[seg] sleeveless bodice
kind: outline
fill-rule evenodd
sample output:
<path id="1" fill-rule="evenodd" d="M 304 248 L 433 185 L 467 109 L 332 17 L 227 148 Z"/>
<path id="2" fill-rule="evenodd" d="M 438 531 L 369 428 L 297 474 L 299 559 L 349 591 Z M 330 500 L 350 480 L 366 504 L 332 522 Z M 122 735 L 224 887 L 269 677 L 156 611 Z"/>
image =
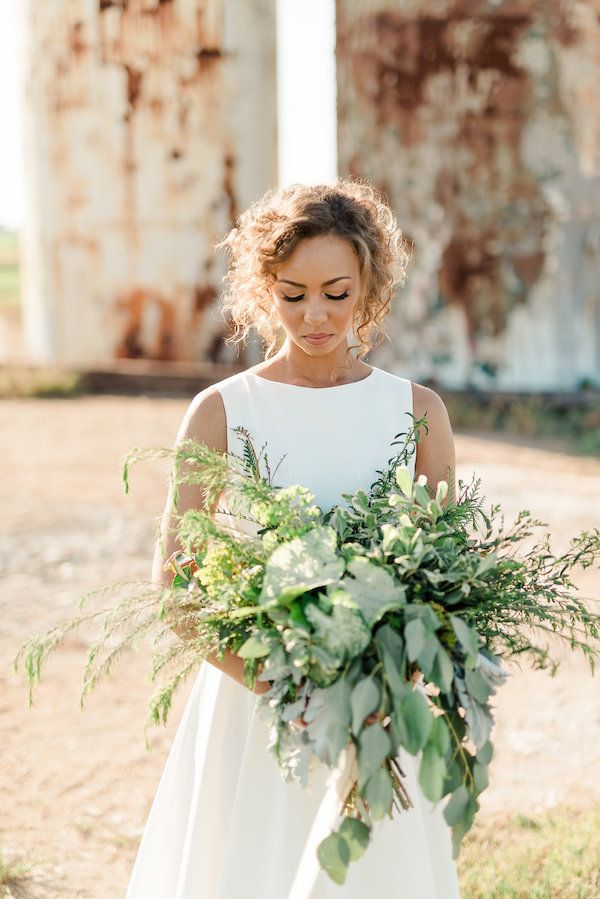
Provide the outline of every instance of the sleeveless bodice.
<path id="1" fill-rule="evenodd" d="M 249 370 L 233 375 L 217 384 L 226 412 L 228 451 L 241 454 L 243 447 L 242 437 L 232 429 L 241 424 L 248 431 L 258 452 L 264 445 L 272 473 L 272 482 L 280 487 L 299 482 L 310 489 L 322 510 L 326 511 L 336 504 L 345 505 L 342 493 L 352 493 L 361 488 L 367 490 L 402 445 L 391 446 L 395 437 L 411 428 L 413 407 L 411 381 L 374 367 L 367 377 L 352 383 L 322 388 L 298 386 L 269 380 Z M 409 458 L 409 466 L 414 477 L 415 454 Z"/>

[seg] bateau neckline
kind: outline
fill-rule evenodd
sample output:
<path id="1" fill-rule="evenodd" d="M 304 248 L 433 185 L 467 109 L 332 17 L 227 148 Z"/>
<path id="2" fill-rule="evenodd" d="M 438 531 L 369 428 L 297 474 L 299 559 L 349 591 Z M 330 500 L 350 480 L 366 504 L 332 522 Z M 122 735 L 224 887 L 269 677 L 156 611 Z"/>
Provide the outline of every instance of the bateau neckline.
<path id="1" fill-rule="evenodd" d="M 275 381 L 261 376 L 250 370 L 246 370 L 245 374 L 250 375 L 262 382 L 286 388 L 292 388 L 298 390 L 305 390 L 319 392 L 324 391 L 337 390 L 356 386 L 368 381 L 373 378 L 378 370 L 374 365 L 371 371 L 366 377 L 355 381 L 337 385 L 331 385 L 327 387 L 312 387 L 301 385 L 295 385 L 284 382 Z"/>

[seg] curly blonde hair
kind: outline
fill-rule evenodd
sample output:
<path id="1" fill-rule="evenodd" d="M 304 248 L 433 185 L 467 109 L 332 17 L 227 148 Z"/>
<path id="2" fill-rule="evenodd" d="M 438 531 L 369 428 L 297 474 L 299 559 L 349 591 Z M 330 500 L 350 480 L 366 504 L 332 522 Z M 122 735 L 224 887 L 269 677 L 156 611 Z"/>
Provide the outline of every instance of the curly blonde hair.
<path id="1" fill-rule="evenodd" d="M 223 278 L 227 286 L 220 299 L 221 310 L 229 320 L 232 329 L 225 339 L 228 343 L 244 341 L 253 327 L 266 343 L 265 359 L 276 351 L 280 324 L 268 290 L 276 279 L 275 269 L 289 257 L 302 239 L 323 235 L 334 235 L 349 241 L 358 256 L 363 292 L 355 311 L 353 328 L 359 342 L 358 358 L 365 355 L 386 336 L 381 323 L 389 311 L 395 285 L 403 285 L 409 256 L 405 241 L 394 214 L 383 195 L 366 179 L 338 178 L 334 184 L 310 186 L 298 184 L 270 189 L 237 218 L 235 225 L 215 247 L 226 249 L 229 260 L 228 272 Z"/>

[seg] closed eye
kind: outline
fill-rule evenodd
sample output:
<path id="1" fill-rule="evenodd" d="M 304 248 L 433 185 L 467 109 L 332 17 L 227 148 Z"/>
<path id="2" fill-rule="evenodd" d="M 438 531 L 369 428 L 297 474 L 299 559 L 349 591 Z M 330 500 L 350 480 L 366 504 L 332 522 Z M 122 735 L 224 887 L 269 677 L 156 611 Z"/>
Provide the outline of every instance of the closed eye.
<path id="1" fill-rule="evenodd" d="M 336 300 L 342 300 L 349 296 L 349 292 L 346 291 L 340 295 L 333 295 L 325 294 L 329 299 Z M 303 299 L 304 295 L 292 296 L 288 296 L 284 294 L 283 296 L 285 300 L 292 302 L 296 302 Z"/>

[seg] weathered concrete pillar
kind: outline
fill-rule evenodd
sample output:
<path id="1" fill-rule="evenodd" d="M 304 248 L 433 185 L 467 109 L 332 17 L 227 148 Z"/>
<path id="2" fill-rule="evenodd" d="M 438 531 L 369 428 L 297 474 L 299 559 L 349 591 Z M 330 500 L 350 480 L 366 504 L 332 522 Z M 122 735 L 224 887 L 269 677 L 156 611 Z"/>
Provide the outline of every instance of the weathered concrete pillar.
<path id="1" fill-rule="evenodd" d="M 26 226 L 25 323 L 31 352 L 40 360 L 75 364 L 106 363 L 120 357 L 189 360 L 213 357 L 221 328 L 212 304 L 220 289 L 225 260 L 210 247 L 229 228 L 234 216 L 262 191 L 277 182 L 275 50 L 275 0 L 123 0 L 64 0 L 48 3 L 27 0 L 26 138 L 28 197 Z"/>
<path id="2" fill-rule="evenodd" d="M 352 0 L 337 0 L 338 148 L 340 174 L 367 175 L 386 193 L 415 249 L 406 289 L 397 297 L 392 317 L 392 346 L 383 343 L 376 356 L 391 368 L 408 372 L 414 379 L 436 377 L 444 386 L 522 389 L 572 389 L 587 379 L 600 380 L 600 15 L 597 0 L 494 0 Z"/>

